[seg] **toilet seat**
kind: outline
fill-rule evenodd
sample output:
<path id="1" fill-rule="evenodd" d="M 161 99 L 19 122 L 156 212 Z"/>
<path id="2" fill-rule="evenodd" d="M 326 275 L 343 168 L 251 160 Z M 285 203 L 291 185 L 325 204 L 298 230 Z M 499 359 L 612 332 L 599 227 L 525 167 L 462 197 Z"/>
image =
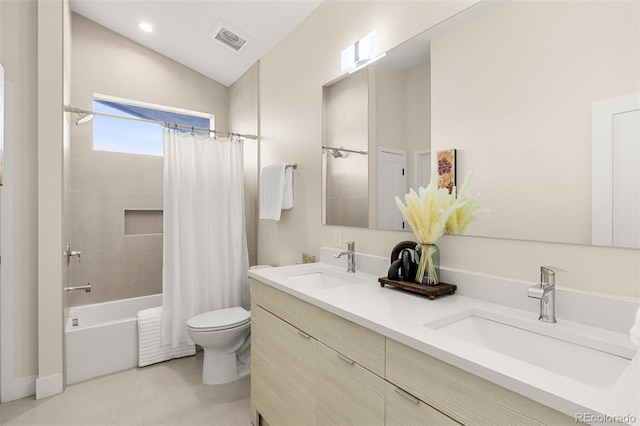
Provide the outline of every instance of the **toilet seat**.
<path id="1" fill-rule="evenodd" d="M 241 307 L 234 307 L 232 308 L 221 309 L 208 312 L 195 316 L 187 321 L 187 327 L 191 330 L 197 332 L 208 332 L 226 330 L 236 328 L 246 324 L 250 322 L 250 313 Z"/>

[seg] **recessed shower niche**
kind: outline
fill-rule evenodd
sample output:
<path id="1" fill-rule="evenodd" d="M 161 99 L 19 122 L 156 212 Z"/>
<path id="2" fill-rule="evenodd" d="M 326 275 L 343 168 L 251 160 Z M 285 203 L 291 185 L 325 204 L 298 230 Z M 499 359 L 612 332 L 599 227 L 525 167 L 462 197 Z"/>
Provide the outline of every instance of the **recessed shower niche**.
<path id="1" fill-rule="evenodd" d="M 163 209 L 124 209 L 124 236 L 163 234 Z"/>

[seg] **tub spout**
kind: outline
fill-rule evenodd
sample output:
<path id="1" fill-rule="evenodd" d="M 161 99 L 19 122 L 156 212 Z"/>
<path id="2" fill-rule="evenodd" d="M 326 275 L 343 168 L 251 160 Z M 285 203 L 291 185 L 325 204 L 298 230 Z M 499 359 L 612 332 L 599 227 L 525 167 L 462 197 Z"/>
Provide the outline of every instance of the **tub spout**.
<path id="1" fill-rule="evenodd" d="M 91 292 L 91 285 L 89 282 L 87 285 L 71 287 L 64 287 L 64 291 L 68 292 L 77 291 L 83 291 L 87 293 Z"/>

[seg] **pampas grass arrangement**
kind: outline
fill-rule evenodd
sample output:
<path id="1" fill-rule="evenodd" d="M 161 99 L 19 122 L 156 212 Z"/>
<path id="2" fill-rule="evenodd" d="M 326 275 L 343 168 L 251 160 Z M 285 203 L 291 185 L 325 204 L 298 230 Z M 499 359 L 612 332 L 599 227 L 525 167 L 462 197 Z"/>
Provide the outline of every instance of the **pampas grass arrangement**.
<path id="1" fill-rule="evenodd" d="M 426 245 L 433 244 L 446 232 L 450 234 L 461 234 L 473 221 L 478 215 L 487 212 L 479 207 L 479 195 L 470 193 L 468 189 L 473 174 L 469 172 L 459 192 L 455 186 L 450 194 L 448 188 L 437 188 L 437 176 L 434 171 L 431 178 L 431 183 L 426 188 L 420 187 L 417 192 L 412 189 L 405 196 L 405 203 L 398 197 L 394 197 L 397 206 L 411 227 L 422 248 L 422 254 L 416 276 L 416 282 L 422 283 L 426 271 L 430 284 L 438 284 L 439 280 L 432 260 Z"/>

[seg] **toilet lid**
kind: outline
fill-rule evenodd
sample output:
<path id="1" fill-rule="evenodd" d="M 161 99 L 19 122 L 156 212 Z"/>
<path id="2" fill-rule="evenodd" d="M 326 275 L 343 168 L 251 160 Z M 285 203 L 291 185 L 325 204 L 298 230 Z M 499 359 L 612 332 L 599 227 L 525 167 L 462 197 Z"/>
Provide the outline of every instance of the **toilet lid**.
<path id="1" fill-rule="evenodd" d="M 232 328 L 240 326 L 250 321 L 250 313 L 241 307 L 234 307 L 231 308 L 216 310 L 208 312 L 195 316 L 187 321 L 187 326 L 192 329 L 196 329 L 202 331 L 212 331 Z"/>

